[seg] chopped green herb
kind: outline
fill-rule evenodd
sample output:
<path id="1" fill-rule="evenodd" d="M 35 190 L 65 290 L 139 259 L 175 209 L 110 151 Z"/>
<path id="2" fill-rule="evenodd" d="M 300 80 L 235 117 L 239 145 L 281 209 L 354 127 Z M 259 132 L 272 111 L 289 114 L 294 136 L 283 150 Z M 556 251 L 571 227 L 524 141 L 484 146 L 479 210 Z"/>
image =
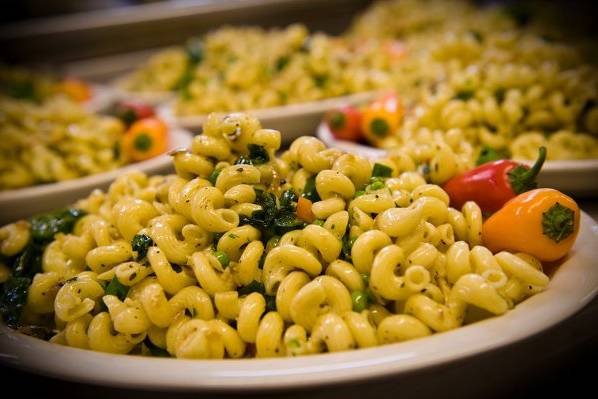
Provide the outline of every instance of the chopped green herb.
<path id="1" fill-rule="evenodd" d="M 27 277 L 15 277 L 13 276 L 2 285 L 2 289 L 0 297 L 0 313 L 5 323 L 12 328 L 19 326 L 22 310 L 27 301 L 28 290 L 32 280 Z"/>
<path id="2" fill-rule="evenodd" d="M 254 280 L 249 284 L 245 286 L 239 288 L 238 291 L 239 296 L 249 295 L 250 294 L 254 292 L 257 292 L 261 294 L 265 294 L 265 289 L 264 284 L 258 281 Z"/>
<path id="3" fill-rule="evenodd" d="M 203 43 L 199 41 L 193 41 L 186 46 L 186 50 L 189 61 L 192 66 L 195 66 L 203 61 L 204 55 Z"/>
<path id="4" fill-rule="evenodd" d="M 457 92 L 457 94 L 452 98 L 457 99 L 463 101 L 467 101 L 473 98 L 475 94 L 476 93 L 472 90 L 461 90 Z"/>
<path id="5" fill-rule="evenodd" d="M 208 178 L 208 179 L 212 184 L 214 186 L 216 185 L 216 181 L 222 170 L 222 168 L 218 168 L 220 169 L 214 169 L 213 171 Z"/>
<path id="6" fill-rule="evenodd" d="M 314 78 L 315 85 L 320 88 L 324 87 L 328 81 L 329 80 L 329 76 L 327 75 L 315 75 Z"/>
<path id="7" fill-rule="evenodd" d="M 66 209 L 63 209 L 52 212 L 34 216 L 30 219 L 31 225 L 31 232 L 33 240 L 37 243 L 42 244 L 46 244 L 50 242 L 54 239 L 54 235 L 60 232 L 67 234 L 71 232 L 77 220 L 86 214 L 83 210 L 70 208 Z"/>
<path id="8" fill-rule="evenodd" d="M 290 58 L 287 56 L 281 56 L 281 57 L 277 59 L 275 67 L 276 71 L 280 72 L 282 70 L 287 66 L 290 61 Z"/>
<path id="9" fill-rule="evenodd" d="M 129 287 L 124 285 L 120 283 L 120 282 L 115 275 L 107 286 L 106 285 L 105 291 L 105 295 L 113 295 L 118 297 L 122 302 L 126 298 L 129 288 Z"/>
<path id="10" fill-rule="evenodd" d="M 500 87 L 494 91 L 494 96 L 497 103 L 500 104 L 504 101 L 506 94 L 506 90 L 507 89 Z"/>
<path id="11" fill-rule="evenodd" d="M 42 257 L 45 245 L 40 245 L 32 241 L 30 241 L 21 254 L 16 257 L 12 266 L 12 275 L 16 277 L 26 277 L 33 278 L 34 275 L 42 271 L 41 265 L 42 263 Z"/>
<path id="12" fill-rule="evenodd" d="M 252 162 L 252 164 L 256 165 L 260 165 L 265 163 L 269 161 L 270 157 L 266 149 L 262 146 L 254 144 L 249 144 L 248 147 L 249 153 L 249 157 Z"/>
<path id="13" fill-rule="evenodd" d="M 297 195 L 296 194 L 293 189 L 289 189 L 285 191 L 281 194 L 280 201 L 280 207 L 283 208 L 289 209 L 293 211 L 295 211 L 298 199 Z"/>
<path id="14" fill-rule="evenodd" d="M 308 178 L 306 182 L 303 190 L 302 197 L 308 199 L 313 202 L 317 202 L 321 200 L 321 199 L 316 189 L 315 178 L 315 176 L 310 176 L 312 177 Z"/>
<path id="15" fill-rule="evenodd" d="M 375 181 L 367 187 L 368 189 L 368 190 L 372 191 L 379 190 L 385 187 L 385 183 L 383 181 L 377 180 Z"/>
<path id="16" fill-rule="evenodd" d="M 149 338 L 147 336 L 143 342 L 150 352 L 152 356 L 157 357 L 170 357 L 170 355 L 166 350 L 159 347 L 153 344 Z"/>
<path id="17" fill-rule="evenodd" d="M 266 302 L 266 311 L 275 311 L 277 310 L 276 301 L 276 297 L 274 296 L 267 295 L 265 296 Z"/>
<path id="18" fill-rule="evenodd" d="M 390 177 L 392 173 L 392 169 L 389 167 L 385 165 L 379 163 L 375 163 L 372 172 L 372 177 Z"/>
<path id="19" fill-rule="evenodd" d="M 281 237 L 277 235 L 272 237 L 267 241 L 265 251 L 268 252 L 279 245 L 280 238 Z"/>
<path id="20" fill-rule="evenodd" d="M 136 260 L 142 260 L 146 255 L 149 247 L 153 246 L 153 240 L 148 236 L 144 234 L 138 234 L 133 237 L 131 242 L 132 250 L 137 252 Z"/>
<path id="21" fill-rule="evenodd" d="M 360 191 L 356 191 L 354 195 L 354 198 L 356 198 L 365 194 L 365 191 L 363 190 L 358 190 Z"/>
<path id="22" fill-rule="evenodd" d="M 319 219 L 315 219 L 317 220 L 314 220 L 313 224 L 320 226 L 323 226 L 325 222 L 326 221 Z"/>
<path id="23" fill-rule="evenodd" d="M 227 267 L 229 265 L 230 261 L 229 257 L 228 256 L 225 252 L 220 251 L 216 251 L 215 253 L 214 251 L 214 255 L 218 260 L 223 267 Z"/>
<path id="24" fill-rule="evenodd" d="M 120 142 L 118 141 L 114 144 L 113 149 L 113 159 L 117 160 L 120 159 L 121 155 L 121 149 Z"/>
<path id="25" fill-rule="evenodd" d="M 476 30 L 470 30 L 471 35 L 473 36 L 478 43 L 482 43 L 484 39 L 483 34 L 480 32 Z"/>

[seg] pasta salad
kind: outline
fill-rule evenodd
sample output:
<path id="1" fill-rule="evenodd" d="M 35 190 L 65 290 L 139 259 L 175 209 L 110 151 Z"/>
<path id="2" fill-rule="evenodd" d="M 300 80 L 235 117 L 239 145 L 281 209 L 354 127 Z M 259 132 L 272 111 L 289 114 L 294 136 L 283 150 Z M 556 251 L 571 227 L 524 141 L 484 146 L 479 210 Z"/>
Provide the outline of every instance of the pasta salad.
<path id="1" fill-rule="evenodd" d="M 376 4 L 356 20 L 350 34 L 360 37 L 401 38 L 407 53 L 393 75 L 396 90 L 408 109 L 400 125 L 391 134 L 369 141 L 374 145 L 385 148 L 394 148 L 432 134 L 460 135 L 473 146 L 472 162 L 484 151 L 495 151 L 507 157 L 522 159 L 534 159 L 540 146 L 547 146 L 549 159 L 558 160 L 598 158 L 598 84 L 596 67 L 583 47 L 566 41 L 567 36 L 552 26 L 550 30 L 539 22 L 535 24 L 508 14 L 504 8 L 496 7 L 478 8 L 466 2 L 422 1 L 389 1 Z"/>
<path id="2" fill-rule="evenodd" d="M 5 322 L 23 332 L 49 339 L 53 343 L 104 352 L 203 359 L 293 356 L 349 350 L 406 341 L 449 330 L 509 311 L 519 302 L 546 289 L 550 279 L 541 269 L 547 246 L 554 246 L 551 256 L 561 258 L 573 244 L 579 225 L 579 209 L 554 193 L 524 193 L 558 203 L 543 213 L 549 234 L 535 220 L 543 205 L 528 212 L 524 241 L 537 234 L 558 244 L 533 239 L 535 246 L 515 245 L 516 236 L 508 233 L 510 208 L 495 214 L 499 221 L 487 227 L 480 207 L 470 200 L 455 210 L 446 191 L 390 159 L 374 162 L 326 146 L 314 137 L 300 137 L 278 158 L 281 139 L 279 131 L 262 128 L 258 120 L 245 114 L 211 115 L 190 148 L 172 152 L 175 175 L 150 177 L 136 172 L 119 177 L 106 192 L 97 190 L 70 208 L 13 223 L 0 229 L 0 280 L 3 284 L 0 308 Z M 511 243 L 501 243 L 502 236 L 510 236 Z"/>
<path id="3" fill-rule="evenodd" d="M 213 31 L 198 39 L 191 40 L 187 47 L 172 48 L 157 54 L 124 82 L 124 88 L 133 91 L 178 91 L 175 110 L 178 115 L 191 115 L 248 110 L 317 100 L 378 89 L 389 85 L 390 69 L 400 58 L 400 54 L 389 51 L 392 41 L 365 40 L 355 41 L 318 33 L 310 34 L 303 25 L 291 25 L 283 29 L 266 30 L 256 27 L 223 27 Z"/>

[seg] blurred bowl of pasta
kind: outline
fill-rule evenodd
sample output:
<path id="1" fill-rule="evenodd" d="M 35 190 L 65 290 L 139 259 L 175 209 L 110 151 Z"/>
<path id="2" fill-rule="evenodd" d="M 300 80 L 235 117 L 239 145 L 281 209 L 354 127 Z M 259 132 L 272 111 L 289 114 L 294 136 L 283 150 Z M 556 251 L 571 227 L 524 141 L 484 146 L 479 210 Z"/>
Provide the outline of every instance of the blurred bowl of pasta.
<path id="1" fill-rule="evenodd" d="M 538 177 L 538 184 L 542 187 L 548 187 L 557 189 L 579 197 L 598 195 L 598 181 L 595 176 L 598 176 L 598 159 L 572 159 L 570 160 L 550 160 L 546 161 Z M 343 151 L 354 153 L 372 159 L 378 159 L 393 155 L 394 149 L 388 149 L 378 148 L 362 143 L 345 140 L 340 140 L 334 137 L 334 136 L 326 122 L 321 122 L 317 129 L 317 137 L 324 142 L 327 146 L 337 148 Z M 533 160 L 516 157 L 513 159 L 530 166 L 535 162 Z M 440 185 L 443 181 L 434 182 Z M 548 152 L 552 149 L 549 145 Z M 473 164 L 473 158 L 469 161 Z"/>
<path id="2" fill-rule="evenodd" d="M 111 182 L 124 173 L 136 170 L 149 174 L 164 174 L 173 171 L 171 156 L 165 153 L 158 156 L 138 162 L 129 164 L 107 171 L 73 179 L 14 189 L 6 189 L 0 192 L 0 223 L 6 223 L 27 217 L 33 214 L 59 208 L 87 195 L 95 189 L 104 189 L 109 186 Z M 171 128 L 169 131 L 168 150 L 191 147 L 192 135 L 188 131 L 178 128 Z"/>
<path id="3" fill-rule="evenodd" d="M 580 233 L 570 255 L 555 271 L 549 272 L 551 278 L 546 290 L 527 299 L 505 314 L 480 321 L 454 330 L 404 342 L 341 352 L 284 358 L 207 360 L 175 359 L 141 356 L 126 356 L 103 353 L 55 344 L 22 334 L 0 323 L 0 352 L 3 362 L 15 367 L 67 380 L 116 387 L 144 387 L 144 389 L 245 392 L 249 390 L 258 391 L 348 383 L 405 374 L 432 367 L 450 367 L 451 362 L 510 345 L 545 330 L 569 317 L 589 303 L 596 294 L 598 271 L 592 261 L 595 256 L 593 247 L 598 237 L 598 225 L 586 214 L 582 212 Z"/>
<path id="4" fill-rule="evenodd" d="M 287 144 L 303 135 L 313 135 L 318 125 L 326 111 L 342 104 L 360 104 L 376 97 L 376 92 L 365 92 L 356 94 L 326 99 L 317 101 L 293 104 L 268 108 L 250 110 L 246 112 L 258 118 L 263 124 L 282 133 L 282 142 Z M 163 119 L 171 123 L 192 131 L 196 133 L 200 132 L 203 124 L 209 115 L 198 115 L 180 116 L 176 114 L 173 101 L 158 108 L 158 115 Z"/>

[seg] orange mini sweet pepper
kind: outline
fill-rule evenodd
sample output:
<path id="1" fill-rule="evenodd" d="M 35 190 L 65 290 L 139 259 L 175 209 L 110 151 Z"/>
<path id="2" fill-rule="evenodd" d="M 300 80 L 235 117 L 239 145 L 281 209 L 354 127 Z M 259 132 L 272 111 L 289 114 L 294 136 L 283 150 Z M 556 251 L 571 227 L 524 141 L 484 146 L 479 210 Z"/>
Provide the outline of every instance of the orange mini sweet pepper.
<path id="1" fill-rule="evenodd" d="M 400 124 L 404 114 L 404 109 L 400 100 L 394 93 L 389 93 L 384 95 L 365 107 L 362 113 L 361 124 L 363 135 L 370 144 L 376 145 L 380 144 L 388 137 L 396 133 L 396 131 Z"/>
<path id="2" fill-rule="evenodd" d="M 482 237 L 484 244 L 494 253 L 504 250 L 516 252 L 524 252 L 534 256 L 542 261 L 554 261 L 562 258 L 570 251 L 578 235 L 580 223 L 580 211 L 576 202 L 568 196 L 554 189 L 543 188 L 529 191 L 521 194 L 507 202 L 504 207 L 495 213 L 483 224 Z"/>

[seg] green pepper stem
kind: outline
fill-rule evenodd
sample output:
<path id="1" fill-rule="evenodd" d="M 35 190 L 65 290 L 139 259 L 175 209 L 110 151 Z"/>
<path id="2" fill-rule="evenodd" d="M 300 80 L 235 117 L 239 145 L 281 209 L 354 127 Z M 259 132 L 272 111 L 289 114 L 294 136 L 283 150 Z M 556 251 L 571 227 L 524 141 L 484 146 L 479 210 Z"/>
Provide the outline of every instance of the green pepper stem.
<path id="1" fill-rule="evenodd" d="M 539 155 L 533 166 L 527 171 L 521 175 L 520 180 L 521 184 L 526 186 L 535 180 L 541 169 L 546 159 L 547 152 L 546 147 L 543 146 L 539 148 Z"/>

